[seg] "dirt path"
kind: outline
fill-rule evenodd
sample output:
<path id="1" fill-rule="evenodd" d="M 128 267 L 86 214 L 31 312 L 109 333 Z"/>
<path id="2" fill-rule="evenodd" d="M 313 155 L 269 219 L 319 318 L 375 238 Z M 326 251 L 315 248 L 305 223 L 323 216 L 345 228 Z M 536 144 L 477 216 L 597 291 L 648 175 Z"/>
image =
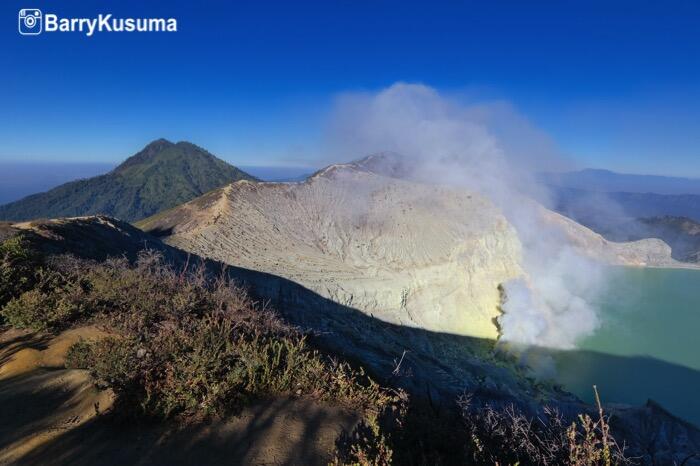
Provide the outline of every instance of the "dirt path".
<path id="1" fill-rule="evenodd" d="M 288 398 L 265 401 L 244 410 L 240 415 L 208 424 L 182 428 L 172 425 L 119 422 L 107 413 L 114 400 L 111 392 L 96 390 L 85 371 L 63 369 L 63 357 L 70 344 L 77 339 L 100 336 L 99 329 L 90 327 L 63 333 L 55 338 L 11 330 L 0 333 L 0 465 L 198 465 L 302 465 L 327 464 L 339 432 L 353 428 L 356 416 L 338 408 L 320 405 L 312 401 Z"/>

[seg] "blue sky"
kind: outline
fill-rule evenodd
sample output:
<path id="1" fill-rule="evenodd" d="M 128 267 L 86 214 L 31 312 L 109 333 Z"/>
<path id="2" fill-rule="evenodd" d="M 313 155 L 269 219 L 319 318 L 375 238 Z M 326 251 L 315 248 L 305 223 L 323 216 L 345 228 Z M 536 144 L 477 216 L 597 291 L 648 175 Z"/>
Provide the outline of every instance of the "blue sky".
<path id="1" fill-rule="evenodd" d="M 700 176 L 700 3 L 696 2 L 608 2 L 557 1 L 409 2 L 366 1 L 278 2 L 80 1 L 4 0 L 0 5 L 0 161 L 35 160 L 70 161 L 119 161 L 153 139 L 190 140 L 235 163 L 243 165 L 300 165 L 314 159 L 333 98 L 340 92 L 381 89 L 397 81 L 420 82 L 446 92 L 466 93 L 481 99 L 507 100 L 556 141 L 561 151 L 583 166 L 603 167 L 630 172 Z M 63 16 L 93 17 L 102 12 L 121 17 L 177 17 L 178 33 L 102 33 L 89 38 L 79 33 L 54 33 L 28 38 L 17 33 L 17 13 L 20 8 L 37 8 Z"/>

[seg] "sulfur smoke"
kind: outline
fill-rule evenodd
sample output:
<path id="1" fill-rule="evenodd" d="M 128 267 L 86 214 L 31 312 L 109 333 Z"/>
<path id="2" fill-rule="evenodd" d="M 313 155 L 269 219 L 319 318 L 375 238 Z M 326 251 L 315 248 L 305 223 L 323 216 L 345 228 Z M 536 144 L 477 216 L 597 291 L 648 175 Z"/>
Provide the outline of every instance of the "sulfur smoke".
<path id="1" fill-rule="evenodd" d="M 536 173 L 566 167 L 566 162 L 546 135 L 532 126 L 506 102 L 470 104 L 459 98 L 447 97 L 424 85 L 398 83 L 377 93 L 353 93 L 339 96 L 330 126 L 329 153 L 347 160 L 363 155 L 386 151 L 401 154 L 410 170 L 405 175 L 422 182 L 451 184 L 481 193 L 498 205 L 518 233 L 523 249 L 521 263 L 525 274 L 523 278 L 504 284 L 505 300 L 502 306 L 504 313 L 499 322 L 502 334 L 501 340 L 517 345 L 536 345 L 560 348 L 572 348 L 578 339 L 594 331 L 600 322 L 593 302 L 603 281 L 603 267 L 585 258 L 570 246 L 562 233 L 542 219 L 542 205 L 549 202 L 548 192 L 536 179 Z"/>

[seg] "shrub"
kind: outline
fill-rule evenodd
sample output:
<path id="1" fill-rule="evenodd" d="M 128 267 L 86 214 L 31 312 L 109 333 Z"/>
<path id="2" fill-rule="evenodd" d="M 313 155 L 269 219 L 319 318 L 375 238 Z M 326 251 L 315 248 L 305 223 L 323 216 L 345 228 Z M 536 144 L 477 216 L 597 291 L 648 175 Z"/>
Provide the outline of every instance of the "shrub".
<path id="1" fill-rule="evenodd" d="M 572 423 L 567 430 L 567 437 L 569 441 L 569 461 L 571 465 L 576 466 L 601 465 L 606 466 L 628 462 L 610 434 L 608 422 L 603 410 L 596 385 L 593 386 L 598 412 L 598 418 L 594 420 L 589 414 L 580 414 L 577 422 Z"/>
<path id="2" fill-rule="evenodd" d="M 87 301 L 86 296 L 86 284 L 75 271 L 71 271 L 66 268 L 56 268 L 42 267 L 35 270 L 31 279 L 33 287 L 11 299 L 1 310 L 2 315 L 10 325 L 37 330 L 51 330 L 61 328 L 66 326 L 86 312 Z"/>
<path id="3" fill-rule="evenodd" d="M 25 239 L 22 235 L 18 235 L 5 240 L 0 245 L 0 309 L 12 299 L 18 296 L 23 292 L 32 288 L 35 280 L 35 272 L 40 264 L 40 256 L 31 250 Z"/>
<path id="4" fill-rule="evenodd" d="M 112 387 L 119 392 L 133 395 L 134 389 L 134 382 L 139 371 L 139 362 L 138 357 L 139 353 L 136 349 L 136 341 L 121 338 L 110 337 L 100 340 L 98 344 L 84 341 L 79 341 L 70 347 L 66 356 L 66 366 L 74 368 L 84 368 L 89 367 L 93 376 L 101 388 Z"/>
<path id="5" fill-rule="evenodd" d="M 381 410 L 393 397 L 363 373 L 311 349 L 303 335 L 280 321 L 269 311 L 254 304 L 241 289 L 225 277 L 210 279 L 202 267 L 178 273 L 156 254 L 144 252 L 133 266 L 124 260 L 109 260 L 100 264 L 65 260 L 61 264 L 62 276 L 72 277 L 71 282 L 80 282 L 82 308 L 62 307 L 71 310 L 71 316 L 50 320 L 47 327 L 59 320 L 68 321 L 82 315 L 98 315 L 115 330 L 119 337 L 93 342 L 81 342 L 70 350 L 67 366 L 88 369 L 100 385 L 112 388 L 131 411 L 158 417 L 212 415 L 239 408 L 255 399 L 281 395 L 307 396 L 342 403 L 360 410 Z M 32 313 L 18 324 L 47 321 Z M 58 286 L 48 296 L 54 299 L 67 295 Z M 26 309 L 38 310 L 46 307 L 32 302 Z M 26 305 L 33 293 L 23 294 Z"/>
<path id="6" fill-rule="evenodd" d="M 544 407 L 544 416 L 530 418 L 511 404 L 500 410 L 488 405 L 475 408 L 472 404 L 471 396 L 465 396 L 460 401 L 464 422 L 467 428 L 468 440 L 474 461 L 481 464 L 558 465 L 564 464 L 575 466 L 607 466 L 630 463 L 610 434 L 606 418 L 598 399 L 599 418 L 595 421 L 587 414 L 579 415 L 578 422 L 566 423 L 562 415 L 554 409 Z"/>
<path id="7" fill-rule="evenodd" d="M 129 406 L 144 414 L 158 417 L 223 414 L 233 409 L 237 409 L 254 400 L 279 395 L 307 396 L 342 403 L 356 409 L 379 409 L 391 401 L 391 397 L 365 376 L 308 348 L 302 336 L 269 336 L 241 334 L 224 315 L 209 315 L 196 322 L 166 327 L 148 339 L 137 343 L 136 338 L 107 339 L 91 343 L 81 342 L 72 348 L 67 359 L 67 366 L 88 369 L 100 385 L 112 388 Z"/>
<path id="8" fill-rule="evenodd" d="M 337 442 L 337 447 L 333 458 L 330 463 L 330 466 L 389 466 L 393 464 L 393 451 L 376 417 L 366 420 L 361 421 L 351 434 L 342 435 Z"/>

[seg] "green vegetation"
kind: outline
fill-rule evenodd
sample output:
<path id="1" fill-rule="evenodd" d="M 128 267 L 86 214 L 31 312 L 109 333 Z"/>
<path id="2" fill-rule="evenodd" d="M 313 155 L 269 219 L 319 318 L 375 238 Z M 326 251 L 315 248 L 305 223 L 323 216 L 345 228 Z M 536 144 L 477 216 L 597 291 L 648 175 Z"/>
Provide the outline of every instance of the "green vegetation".
<path id="1" fill-rule="evenodd" d="M 0 244 L 0 309 L 10 301 L 33 287 L 36 279 L 35 273 L 40 264 L 40 256 L 29 249 L 21 236 L 10 237 Z"/>
<path id="2" fill-rule="evenodd" d="M 132 265 L 125 259 L 114 259 L 99 263 L 62 256 L 49 259 L 44 266 L 27 276 L 35 284 L 6 303 L 1 312 L 6 321 L 13 326 L 41 330 L 59 330 L 90 318 L 100 320 L 115 336 L 103 340 L 79 343 L 69 351 L 68 366 L 90 370 L 98 384 L 114 389 L 126 409 L 153 416 L 217 414 L 245 405 L 252 400 L 279 395 L 302 395 L 345 404 L 355 409 L 383 408 L 393 398 L 365 375 L 310 348 L 303 336 L 277 319 L 271 312 L 256 308 L 245 293 L 224 277 L 209 281 L 203 269 L 179 273 L 164 263 L 160 255 L 146 251 Z M 10 245 L 21 241 L 20 237 L 10 240 Z"/>
<path id="3" fill-rule="evenodd" d="M 70 348 L 66 362 L 67 367 L 87 369 L 99 387 L 112 389 L 118 397 L 112 414 L 133 417 L 194 422 L 207 418 L 230 415 L 258 400 L 277 397 L 305 397 L 342 406 L 360 415 L 361 420 L 353 431 L 340 436 L 332 463 L 336 465 L 531 464 L 611 465 L 627 462 L 611 436 L 601 408 L 597 421 L 586 413 L 569 425 L 553 410 L 546 410 L 544 417 L 532 420 L 512 406 L 477 405 L 471 395 L 459 401 L 454 410 L 436 409 L 424 401 L 410 399 L 405 392 L 380 386 L 360 369 L 324 353 L 296 329 L 279 319 L 273 312 L 252 302 L 248 295 L 225 276 L 212 277 L 203 267 L 178 270 L 165 263 L 161 255 L 151 251 L 142 252 L 134 263 L 123 258 L 94 261 L 63 255 L 45 257 L 31 249 L 30 244 L 21 234 L 0 243 L 0 316 L 13 326 L 50 332 L 95 322 L 108 331 L 109 337 L 76 343 Z"/>
<path id="4" fill-rule="evenodd" d="M 186 142 L 173 143 L 161 139 L 150 144 L 137 154 L 130 158 L 110 173 L 92 178 L 70 182 L 43 193 L 34 195 L 0 207 L 0 219 L 19 221 L 40 218 L 68 217 L 101 214 L 112 216 L 129 222 L 144 218 L 189 201 L 207 192 L 238 180 L 255 180 L 255 178 L 217 158 L 203 149 Z"/>

